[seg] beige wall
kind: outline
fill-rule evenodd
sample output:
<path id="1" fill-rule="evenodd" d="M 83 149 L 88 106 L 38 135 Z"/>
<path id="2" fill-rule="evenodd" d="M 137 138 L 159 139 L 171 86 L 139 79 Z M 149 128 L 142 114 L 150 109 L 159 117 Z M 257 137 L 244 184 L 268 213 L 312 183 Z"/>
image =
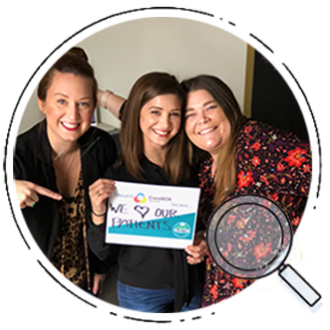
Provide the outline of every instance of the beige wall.
<path id="1" fill-rule="evenodd" d="M 200 74 L 210 74 L 220 77 L 231 87 L 243 111 L 244 102 L 247 44 L 240 39 L 216 27 L 200 22 L 178 18 L 145 18 L 122 23 L 108 28 L 93 35 L 78 44 L 86 50 L 90 61 L 95 70 L 97 80 L 101 89 L 110 89 L 126 98 L 132 85 L 142 74 L 152 71 L 165 71 L 175 75 L 181 80 Z M 29 102 L 20 127 L 20 133 L 42 118 L 34 96 Z M 119 128 L 121 123 L 107 111 L 102 108 L 98 116 L 102 122 Z"/>

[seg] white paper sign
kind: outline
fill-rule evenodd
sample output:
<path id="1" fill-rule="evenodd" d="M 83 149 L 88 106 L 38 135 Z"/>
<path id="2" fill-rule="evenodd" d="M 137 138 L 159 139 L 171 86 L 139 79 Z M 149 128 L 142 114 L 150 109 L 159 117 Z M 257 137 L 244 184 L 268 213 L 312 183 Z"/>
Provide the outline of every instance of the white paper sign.
<path id="1" fill-rule="evenodd" d="M 200 192 L 200 188 L 181 187 L 145 184 L 131 183 L 115 181 L 116 185 L 116 189 L 110 198 L 106 224 L 106 243 L 113 243 L 127 245 L 149 246 L 166 248 L 183 249 L 187 246 L 193 244 Z"/>

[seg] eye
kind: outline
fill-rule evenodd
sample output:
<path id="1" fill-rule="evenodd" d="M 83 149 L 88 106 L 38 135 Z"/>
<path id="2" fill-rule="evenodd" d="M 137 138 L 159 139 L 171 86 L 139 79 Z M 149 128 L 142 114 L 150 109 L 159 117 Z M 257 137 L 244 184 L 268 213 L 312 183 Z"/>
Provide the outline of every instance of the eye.
<path id="1" fill-rule="evenodd" d="M 62 105 L 65 105 L 66 104 L 66 100 L 62 99 L 58 99 L 57 102 L 58 103 Z"/>
<path id="2" fill-rule="evenodd" d="M 181 115 L 181 113 L 179 112 L 173 112 L 169 115 L 176 117 L 180 117 Z"/>
<path id="3" fill-rule="evenodd" d="M 215 105 L 210 105 L 210 106 L 205 109 L 207 110 L 213 110 L 217 108 L 217 105 L 213 104 Z"/>
<path id="4" fill-rule="evenodd" d="M 90 103 L 85 101 L 83 102 L 78 103 L 79 108 L 81 108 L 85 109 L 90 107 Z"/>
<path id="5" fill-rule="evenodd" d="M 185 115 L 185 119 L 187 119 L 192 117 L 196 114 L 192 113 L 189 113 Z"/>
<path id="6" fill-rule="evenodd" d="M 153 110 L 152 109 L 151 114 L 159 115 L 160 113 L 160 111 L 158 110 Z"/>

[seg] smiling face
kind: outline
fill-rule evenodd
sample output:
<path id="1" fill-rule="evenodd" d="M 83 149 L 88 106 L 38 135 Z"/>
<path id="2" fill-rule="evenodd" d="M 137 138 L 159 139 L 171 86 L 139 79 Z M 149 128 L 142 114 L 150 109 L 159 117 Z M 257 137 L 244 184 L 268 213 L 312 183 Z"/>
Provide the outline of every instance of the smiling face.
<path id="1" fill-rule="evenodd" d="M 175 94 L 166 94 L 154 97 L 144 104 L 140 112 L 140 126 L 143 136 L 144 150 L 147 152 L 153 150 L 158 150 L 164 148 L 173 137 L 179 132 L 181 123 L 181 108 L 179 100 Z"/>
<path id="2" fill-rule="evenodd" d="M 47 123 L 47 131 L 48 137 L 52 145 L 66 143 L 75 143 L 89 128 L 92 120 L 92 116 L 94 111 L 93 92 L 90 79 L 69 73 L 62 73 L 55 71 L 51 84 L 47 91 L 46 97 L 44 101 L 38 98 L 38 104 L 41 111 L 46 115 Z"/>
<path id="3" fill-rule="evenodd" d="M 202 89 L 200 90 L 192 91 L 188 93 L 185 119 L 186 117 L 185 128 L 189 140 L 199 148 L 208 152 L 214 157 L 216 157 L 221 148 L 230 136 L 231 130 L 230 122 L 225 115 L 223 110 L 215 100 L 210 93 Z"/>

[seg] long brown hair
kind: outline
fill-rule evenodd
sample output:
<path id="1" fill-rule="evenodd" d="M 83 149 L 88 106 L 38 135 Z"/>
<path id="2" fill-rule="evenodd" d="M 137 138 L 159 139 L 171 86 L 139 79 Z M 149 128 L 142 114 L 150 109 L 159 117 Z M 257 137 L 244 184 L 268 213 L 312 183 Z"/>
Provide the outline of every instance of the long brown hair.
<path id="1" fill-rule="evenodd" d="M 205 90 L 212 95 L 212 96 L 222 109 L 230 124 L 231 130 L 229 138 L 221 149 L 217 159 L 215 181 L 215 193 L 213 201 L 214 208 L 227 199 L 230 194 L 235 190 L 236 184 L 236 171 L 235 167 L 236 157 L 236 142 L 238 134 L 246 119 L 241 112 L 237 101 L 231 89 L 222 81 L 216 77 L 208 75 L 201 75 L 194 78 L 189 79 L 182 82 L 183 87 L 187 93 L 199 90 Z"/>
<path id="2" fill-rule="evenodd" d="M 177 135 L 173 137 L 167 145 L 165 164 L 165 171 L 169 177 L 171 184 L 176 184 L 185 179 L 189 173 L 188 168 L 189 164 L 188 160 L 187 141 L 183 127 L 183 116 L 186 100 L 184 91 L 175 77 L 166 73 L 158 72 L 153 72 L 144 75 L 138 79 L 132 88 L 128 97 L 122 116 L 122 123 L 120 133 L 121 152 L 120 163 L 124 163 L 131 175 L 137 179 L 144 180 L 143 171 L 140 161 L 144 158 L 143 135 L 140 126 L 140 112 L 143 106 L 150 100 L 159 95 L 172 94 L 176 95 L 180 103 L 181 111 L 181 124 L 180 129 Z"/>

